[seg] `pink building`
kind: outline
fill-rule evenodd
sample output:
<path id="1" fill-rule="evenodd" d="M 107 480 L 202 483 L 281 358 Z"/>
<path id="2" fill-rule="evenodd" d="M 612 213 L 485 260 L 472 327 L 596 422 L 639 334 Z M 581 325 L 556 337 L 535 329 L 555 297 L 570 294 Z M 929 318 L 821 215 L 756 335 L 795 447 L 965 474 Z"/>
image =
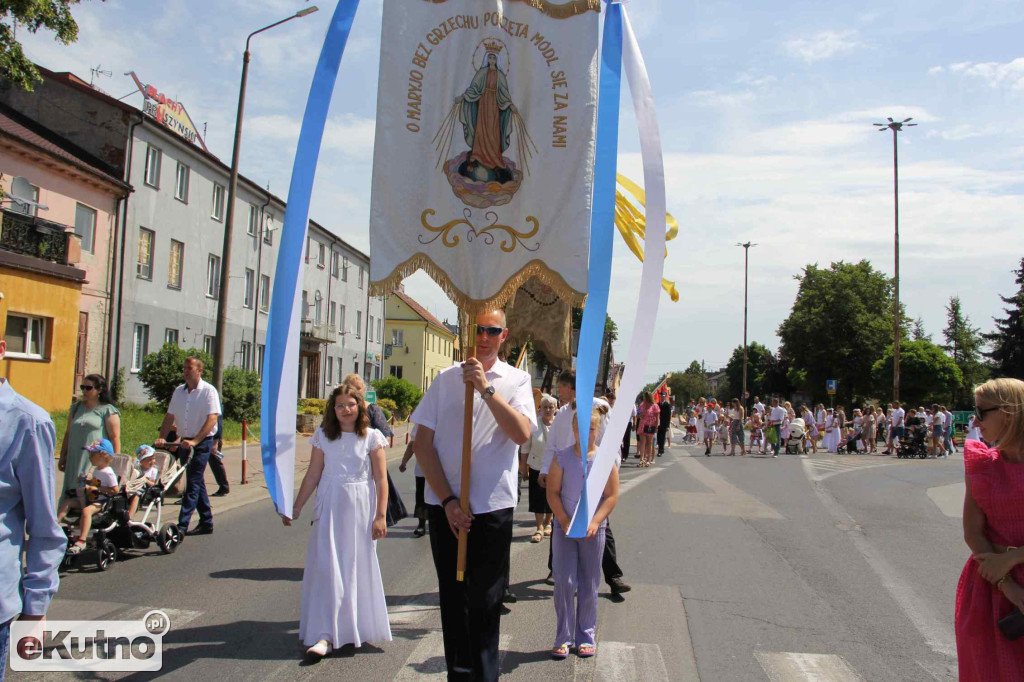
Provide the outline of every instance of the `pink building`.
<path id="1" fill-rule="evenodd" d="M 112 306 L 109 293 L 114 289 L 111 278 L 116 271 L 113 260 L 116 252 L 115 236 L 121 202 L 132 190 L 129 185 L 95 167 L 101 163 L 68 141 L 53 134 L 6 107 L 0 105 L 0 186 L 5 194 L 4 208 L 19 210 L 8 200 L 12 178 L 20 176 L 26 178 L 34 188 L 34 200 L 48 208 L 35 213 L 40 218 L 74 228 L 82 252 L 76 267 L 86 271 L 86 281 L 82 286 L 79 312 L 74 385 L 86 374 L 100 373 L 110 381 L 108 359 Z"/>

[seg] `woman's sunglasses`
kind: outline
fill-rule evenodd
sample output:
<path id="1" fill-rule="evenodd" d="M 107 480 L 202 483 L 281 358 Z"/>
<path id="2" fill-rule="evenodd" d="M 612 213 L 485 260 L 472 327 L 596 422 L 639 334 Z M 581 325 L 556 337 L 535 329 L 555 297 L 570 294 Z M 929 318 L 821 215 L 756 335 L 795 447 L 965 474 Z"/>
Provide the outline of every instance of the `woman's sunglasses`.
<path id="1" fill-rule="evenodd" d="M 492 337 L 497 337 L 504 331 L 504 327 L 477 325 L 476 331 L 477 335 L 485 335 Z"/>
<path id="2" fill-rule="evenodd" d="M 85 391 L 95 390 L 96 388 L 95 386 L 89 385 L 84 385 L 84 384 L 79 386 L 80 390 Z"/>
<path id="3" fill-rule="evenodd" d="M 975 415 L 975 421 L 980 422 L 984 420 L 984 415 L 989 412 L 995 411 L 1000 409 L 999 407 L 981 408 L 976 406 L 974 411 Z"/>

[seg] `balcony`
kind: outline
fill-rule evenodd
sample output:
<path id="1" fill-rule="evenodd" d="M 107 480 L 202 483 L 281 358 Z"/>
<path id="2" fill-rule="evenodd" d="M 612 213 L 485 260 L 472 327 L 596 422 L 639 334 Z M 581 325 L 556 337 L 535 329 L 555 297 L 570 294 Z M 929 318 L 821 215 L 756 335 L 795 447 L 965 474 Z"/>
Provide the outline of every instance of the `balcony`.
<path id="1" fill-rule="evenodd" d="M 80 258 L 80 244 L 71 227 L 4 209 L 2 213 L 2 228 L 0 228 L 0 250 L 67 266 L 77 264 Z"/>
<path id="2" fill-rule="evenodd" d="M 335 325 L 329 325 L 325 323 L 317 323 L 313 320 L 304 318 L 301 322 L 301 335 L 311 340 L 327 343 L 332 343 L 337 341 L 338 337 L 338 331 Z"/>

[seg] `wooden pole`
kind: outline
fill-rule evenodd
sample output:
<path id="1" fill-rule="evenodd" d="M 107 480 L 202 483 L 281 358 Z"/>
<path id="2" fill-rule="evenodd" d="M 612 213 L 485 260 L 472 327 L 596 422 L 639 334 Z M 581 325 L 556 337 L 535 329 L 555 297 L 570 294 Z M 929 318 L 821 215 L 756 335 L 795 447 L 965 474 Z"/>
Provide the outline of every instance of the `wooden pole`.
<path id="1" fill-rule="evenodd" d="M 515 367 L 521 369 L 523 361 L 527 351 L 527 345 L 529 341 L 523 343 L 523 345 L 515 365 Z"/>
<path id="2" fill-rule="evenodd" d="M 467 516 L 470 512 L 470 482 L 472 447 L 474 388 L 471 384 L 467 383 L 465 387 L 463 441 L 460 500 L 461 509 Z M 456 580 L 462 582 L 465 578 L 468 543 L 468 531 L 460 530 L 458 542 L 457 569 Z M 467 321 L 464 336 L 468 341 L 469 345 L 465 356 L 466 360 L 475 357 L 476 352 L 475 341 L 476 337 L 475 316 Z"/>

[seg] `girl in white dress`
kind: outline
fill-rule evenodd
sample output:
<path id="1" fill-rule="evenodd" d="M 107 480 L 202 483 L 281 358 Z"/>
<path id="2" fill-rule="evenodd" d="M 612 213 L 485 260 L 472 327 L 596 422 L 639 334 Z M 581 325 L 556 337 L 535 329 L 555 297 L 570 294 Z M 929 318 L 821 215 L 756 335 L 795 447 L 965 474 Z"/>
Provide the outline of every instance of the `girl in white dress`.
<path id="1" fill-rule="evenodd" d="M 311 657 L 323 657 L 335 649 L 351 643 L 358 647 L 364 642 L 379 642 L 392 640 L 375 541 L 386 536 L 387 484 L 386 479 L 385 438 L 379 431 L 369 428 L 369 418 L 362 394 L 352 387 L 341 385 L 332 392 L 326 406 L 323 423 L 311 438 L 312 456 L 294 505 L 292 518 L 282 517 L 286 527 L 299 516 L 304 505 L 316 490 L 310 537 L 303 580 L 299 636 Z"/>

